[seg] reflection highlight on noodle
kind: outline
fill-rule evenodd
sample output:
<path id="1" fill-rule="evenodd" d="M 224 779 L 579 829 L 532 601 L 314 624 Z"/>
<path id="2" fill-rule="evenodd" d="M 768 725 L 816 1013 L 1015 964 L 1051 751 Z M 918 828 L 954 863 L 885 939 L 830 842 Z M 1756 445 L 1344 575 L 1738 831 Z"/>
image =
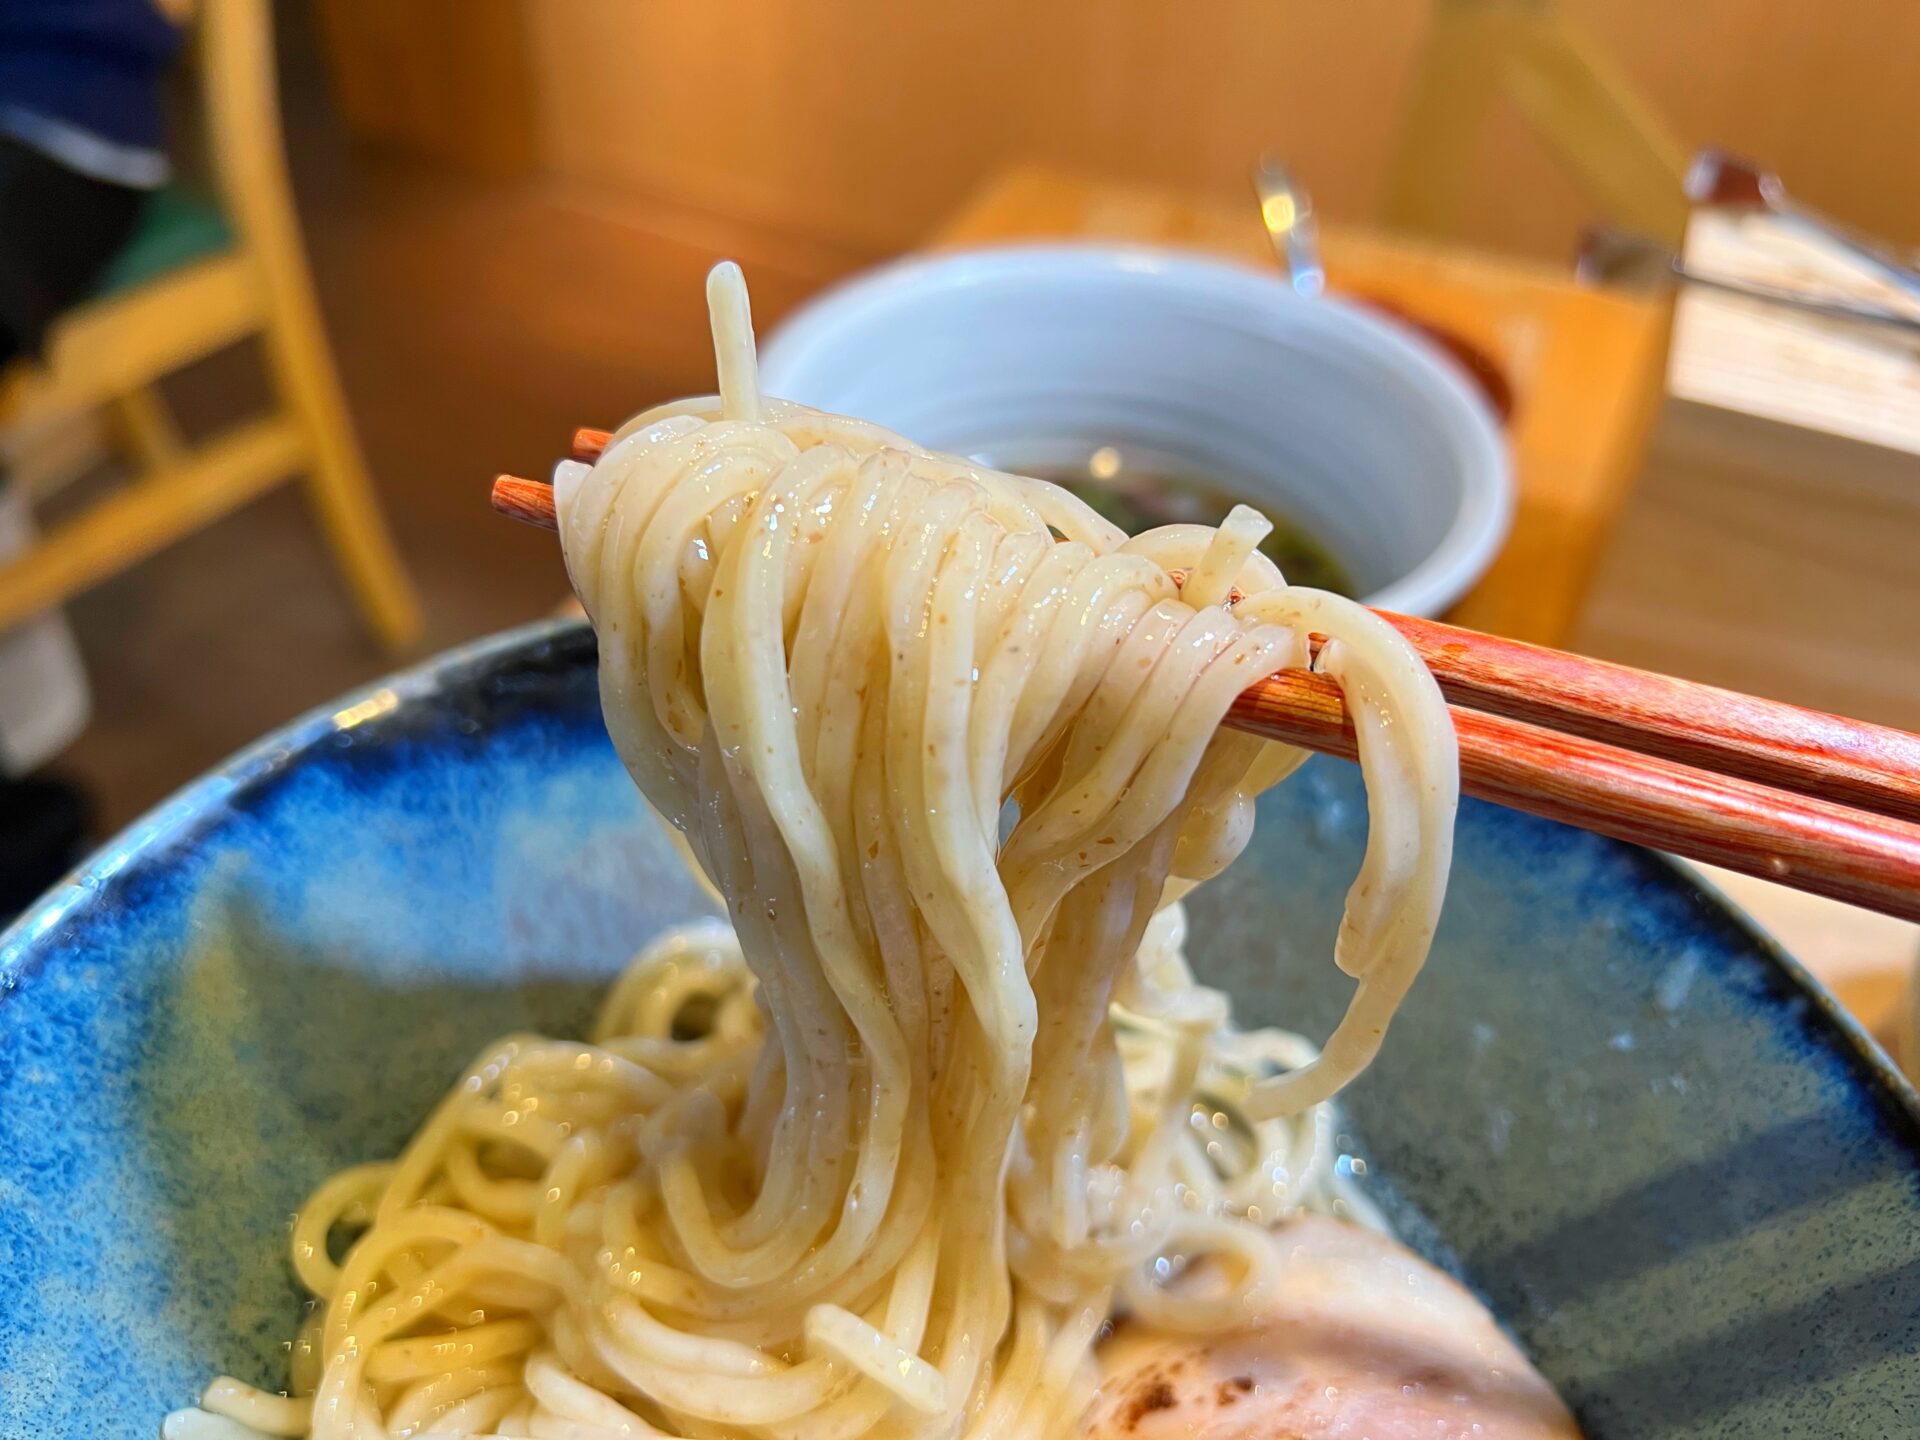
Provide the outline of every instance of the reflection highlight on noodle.
<path id="1" fill-rule="evenodd" d="M 1334 1171 L 1329 1100 L 1369 1062 L 1426 954 L 1445 886 L 1457 789 L 1454 737 L 1436 685 L 1399 636 L 1354 602 L 1287 584 L 1258 550 L 1266 523 L 1242 507 L 1218 527 L 1171 526 L 1131 538 L 1059 489 L 929 452 L 879 428 L 758 395 L 744 285 L 730 264 L 709 278 L 720 395 L 646 411 L 622 428 L 594 467 L 566 467 L 555 484 L 566 564 L 600 638 L 602 710 L 622 762 L 727 904 L 730 918 L 654 942 L 613 989 L 587 1042 L 512 1035 L 483 1052 L 398 1160 L 347 1170 L 317 1190 L 294 1228 L 294 1265 L 318 1302 L 295 1347 L 291 1399 L 223 1379 L 167 1423 L 173 1437 L 486 1435 L 848 1437 L 1073 1435 L 1097 1409 L 1097 1342 L 1117 1314 L 1138 1334 L 1205 1338 L 1257 1328 L 1290 1294 L 1284 1223 L 1306 1212 L 1370 1223 L 1371 1210 Z M 1258 796 L 1304 756 L 1216 726 L 1236 693 L 1273 670 L 1309 664 L 1309 633 L 1354 715 L 1369 792 L 1369 839 L 1332 958 L 1355 982 L 1348 1014 L 1320 1049 L 1288 1033 L 1234 1029 L 1225 999 L 1188 970 L 1181 898 L 1240 853 Z"/>

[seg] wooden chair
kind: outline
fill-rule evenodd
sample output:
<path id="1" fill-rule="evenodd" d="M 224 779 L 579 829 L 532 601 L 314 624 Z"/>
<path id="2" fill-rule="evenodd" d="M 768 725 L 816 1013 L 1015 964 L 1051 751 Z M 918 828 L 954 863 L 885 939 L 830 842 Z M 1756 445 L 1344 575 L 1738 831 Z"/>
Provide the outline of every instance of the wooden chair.
<path id="1" fill-rule="evenodd" d="M 0 630 L 99 583 L 283 482 L 299 477 L 359 615 L 379 642 L 405 646 L 421 628 L 417 598 L 387 532 L 355 439 L 319 316 L 282 155 L 269 0 L 202 0 L 195 34 L 196 85 L 205 108 L 210 169 L 228 241 L 217 250 L 103 294 L 62 317 L 51 333 L 42 365 L 16 367 L 0 384 L 0 433 L 47 428 L 64 416 L 110 410 L 137 472 L 128 483 L 46 534 L 29 551 L 0 567 Z M 186 444 L 155 384 L 167 374 L 230 344 L 255 336 L 262 340 L 272 383 L 273 407 L 197 445 Z"/>
<path id="2" fill-rule="evenodd" d="M 1477 132 L 1495 102 L 1516 108 L 1615 225 L 1679 246 L 1690 209 L 1683 186 L 1689 157 L 1624 75 L 1547 0 L 1435 0 L 1430 28 L 1388 179 L 1385 219 L 1392 227 L 1445 236 L 1459 229 Z"/>

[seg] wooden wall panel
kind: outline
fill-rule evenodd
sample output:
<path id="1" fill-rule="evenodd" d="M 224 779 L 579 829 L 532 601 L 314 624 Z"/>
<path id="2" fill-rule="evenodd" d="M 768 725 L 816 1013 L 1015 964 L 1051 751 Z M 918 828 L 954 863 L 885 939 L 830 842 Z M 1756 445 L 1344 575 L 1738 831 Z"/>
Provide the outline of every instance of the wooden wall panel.
<path id="1" fill-rule="evenodd" d="M 526 0 L 541 159 L 554 170 L 875 252 L 909 245 L 994 167 L 1021 158 L 1223 194 L 1240 194 L 1248 165 L 1263 147 L 1286 156 L 1334 216 L 1373 216 L 1430 0 Z M 1912 57 L 1920 52 L 1920 4 L 1891 0 L 1812 6 L 1797 0 L 1562 0 L 1562 7 L 1638 82 L 1688 147 L 1716 140 L 1775 162 L 1798 194 L 1888 234 L 1920 242 L 1920 87 L 1912 83 Z M 1463 238 L 1562 259 L 1593 210 L 1514 117 L 1494 119 L 1480 139 Z M 377 8 L 383 0 L 329 0 Z"/>
<path id="2" fill-rule="evenodd" d="M 534 60 L 546 162 L 569 175 L 622 184 L 873 250 L 909 245 L 993 168 L 1016 159 L 1044 159 L 1091 171 L 1240 193 L 1251 158 L 1264 146 L 1284 152 L 1332 207 L 1354 214 L 1372 206 L 1425 0 L 1366 0 L 1357 6 L 1314 0 L 912 0 L 540 0 L 533 13 Z"/>
<path id="3" fill-rule="evenodd" d="M 482 173 L 511 174 L 531 168 L 537 157 L 527 11 L 520 0 L 318 0 L 317 13 L 321 38 L 341 110 L 356 135 Z"/>

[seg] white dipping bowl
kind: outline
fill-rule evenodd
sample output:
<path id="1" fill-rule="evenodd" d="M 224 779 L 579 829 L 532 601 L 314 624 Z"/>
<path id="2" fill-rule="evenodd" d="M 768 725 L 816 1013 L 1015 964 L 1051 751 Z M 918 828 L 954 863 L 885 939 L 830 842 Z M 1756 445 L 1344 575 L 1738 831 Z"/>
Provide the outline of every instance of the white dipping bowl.
<path id="1" fill-rule="evenodd" d="M 1436 615 L 1460 597 L 1488 567 L 1507 532 L 1514 499 L 1500 428 L 1478 393 L 1444 356 L 1392 321 L 1335 299 L 1299 297 L 1278 275 L 1151 249 L 1054 245 L 947 254 L 886 265 L 828 291 L 782 324 L 762 349 L 760 382 L 765 393 L 876 422 L 942 452 L 1009 458 L 1109 446 L 1183 460 L 1248 503 L 1291 519 L 1331 551 L 1372 605 L 1418 615 Z"/>

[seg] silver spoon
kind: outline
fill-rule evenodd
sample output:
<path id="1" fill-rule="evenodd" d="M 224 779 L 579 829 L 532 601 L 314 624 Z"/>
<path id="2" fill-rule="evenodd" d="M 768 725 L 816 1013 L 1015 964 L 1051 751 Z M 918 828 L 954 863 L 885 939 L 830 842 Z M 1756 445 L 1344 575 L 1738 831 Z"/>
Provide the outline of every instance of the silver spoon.
<path id="1" fill-rule="evenodd" d="M 1275 160 L 1263 157 L 1252 174 L 1261 217 L 1279 264 L 1296 293 L 1313 298 L 1325 290 L 1325 272 L 1320 253 L 1317 224 L 1311 199 L 1286 169 Z"/>

